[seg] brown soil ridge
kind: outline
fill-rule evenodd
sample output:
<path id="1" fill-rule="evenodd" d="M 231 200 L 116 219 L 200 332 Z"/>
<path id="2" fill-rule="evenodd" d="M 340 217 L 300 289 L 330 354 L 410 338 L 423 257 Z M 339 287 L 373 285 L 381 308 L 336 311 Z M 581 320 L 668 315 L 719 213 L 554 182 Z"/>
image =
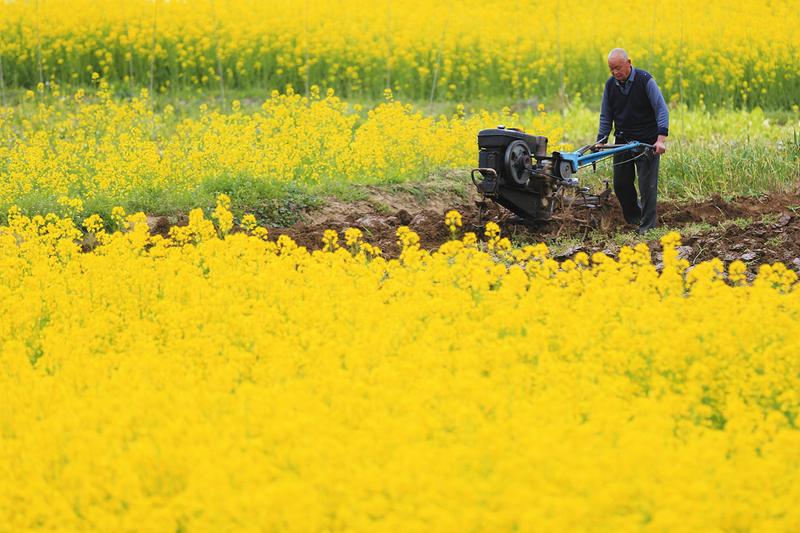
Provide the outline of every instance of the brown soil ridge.
<path id="1" fill-rule="evenodd" d="M 772 193 L 763 197 L 740 197 L 727 201 L 718 196 L 700 201 L 667 201 L 659 203 L 659 226 L 686 232 L 682 252 L 693 264 L 716 256 L 726 261 L 741 259 L 751 265 L 781 261 L 795 269 L 800 269 L 800 191 Z M 433 202 L 419 203 L 400 196 L 391 197 L 383 194 L 378 208 L 370 200 L 352 203 L 330 202 L 325 208 L 288 228 L 271 228 L 271 235 L 288 235 L 301 245 L 313 249 L 321 248 L 323 230 L 328 229 L 343 231 L 351 226 L 361 229 L 367 241 L 380 247 L 389 258 L 397 255 L 396 231 L 399 226 L 406 225 L 419 234 L 422 248 L 435 249 L 449 239 L 449 233 L 444 223 L 445 212 L 453 208 L 462 214 L 465 231 L 475 231 L 480 235 L 478 197 L 439 199 Z M 624 222 L 618 202 L 612 197 L 600 224 L 593 228 L 572 217 L 557 212 L 551 221 L 532 228 L 510 223 L 510 213 L 490 201 L 481 222 L 494 221 L 500 225 L 502 233 L 517 243 L 544 242 L 558 248 L 560 243 L 573 242 L 570 246 L 553 254 L 560 259 L 581 251 L 601 251 L 614 256 L 621 245 L 615 236 L 634 230 Z M 656 259 L 658 254 L 657 239 L 650 243 Z M 638 238 L 631 235 L 628 240 Z"/>
<path id="2" fill-rule="evenodd" d="M 544 242 L 549 245 L 555 258 L 566 259 L 581 251 L 591 253 L 599 251 L 615 257 L 622 245 L 648 240 L 633 233 L 634 228 L 625 223 L 616 198 L 612 196 L 601 217 L 596 217 L 592 226 L 571 213 L 557 211 L 551 221 L 531 227 L 511 223 L 511 213 L 490 201 L 481 216 L 477 202 L 482 199 L 475 193 L 464 194 L 462 190 L 449 186 L 436 190 L 426 190 L 416 194 L 410 187 L 392 191 L 376 187 L 367 187 L 366 199 L 348 202 L 329 199 L 320 209 L 304 214 L 303 219 L 289 227 L 269 227 L 271 238 L 287 234 L 300 245 L 312 250 L 321 248 L 324 229 L 333 229 L 340 232 L 352 227 L 362 230 L 366 241 L 381 248 L 386 258 L 399 255 L 396 232 L 400 226 L 407 226 L 419 234 L 422 248 L 434 250 L 449 239 L 449 232 L 444 223 L 445 213 L 452 209 L 459 211 L 463 219 L 463 231 L 475 231 L 482 239 L 482 225 L 489 221 L 499 223 L 502 234 L 517 244 Z M 659 228 L 677 230 L 684 235 L 681 254 L 693 264 L 716 257 L 725 261 L 744 260 L 752 273 L 762 263 L 781 262 L 800 272 L 800 189 L 755 197 L 742 197 L 726 200 L 718 196 L 700 201 L 662 201 L 658 207 Z M 167 234 L 169 227 L 164 217 L 149 217 L 152 233 Z M 647 235 L 655 263 L 660 260 L 659 233 Z M 179 224 L 187 222 L 181 216 Z"/>

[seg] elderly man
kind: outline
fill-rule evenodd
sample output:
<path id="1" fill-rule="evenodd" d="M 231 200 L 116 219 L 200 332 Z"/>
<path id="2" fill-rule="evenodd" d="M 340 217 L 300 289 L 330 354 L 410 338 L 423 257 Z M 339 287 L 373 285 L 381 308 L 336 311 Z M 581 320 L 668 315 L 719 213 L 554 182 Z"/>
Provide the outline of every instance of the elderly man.
<path id="1" fill-rule="evenodd" d="M 633 160 L 630 152 L 614 155 L 614 190 L 622 209 L 625 220 L 630 224 L 638 225 L 638 231 L 641 235 L 656 225 L 656 203 L 660 155 L 665 152 L 669 123 L 669 112 L 662 94 L 652 75 L 643 70 L 634 68 L 625 50 L 616 47 L 608 54 L 608 64 L 611 74 L 605 85 L 600 114 L 598 140 L 604 142 L 611 132 L 612 122 L 615 127 L 616 144 L 638 141 L 655 145 L 655 154 L 648 153 Z M 637 200 L 637 194 L 634 184 L 636 173 L 638 177 L 638 183 L 641 200 Z"/>

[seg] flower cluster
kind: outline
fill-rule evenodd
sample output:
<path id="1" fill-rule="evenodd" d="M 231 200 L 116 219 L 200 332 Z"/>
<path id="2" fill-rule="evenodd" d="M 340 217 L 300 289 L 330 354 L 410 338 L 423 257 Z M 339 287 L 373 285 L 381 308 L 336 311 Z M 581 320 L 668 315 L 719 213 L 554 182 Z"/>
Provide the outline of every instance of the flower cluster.
<path id="1" fill-rule="evenodd" d="M 476 157 L 475 132 L 502 123 L 516 124 L 558 143 L 562 136 L 561 117 L 530 112 L 519 115 L 505 109 L 498 112 L 476 111 L 466 116 L 426 116 L 412 106 L 395 101 L 382 103 L 362 114 L 332 93 L 304 97 L 290 90 L 283 95 L 275 91 L 256 111 L 227 113 L 200 106 L 199 115 L 180 118 L 168 110 L 156 113 L 147 94 L 128 101 L 111 99 L 70 101 L 44 98 L 37 105 L 0 108 L 0 209 L 7 210 L 11 205 L 47 207 L 64 215 L 80 215 L 92 205 L 110 201 L 125 206 L 153 198 L 151 209 L 162 209 L 163 202 L 189 210 L 195 205 L 185 203 L 204 191 L 273 190 L 288 185 L 310 189 L 339 185 L 343 180 L 352 183 L 375 183 L 421 179 L 436 169 L 462 168 L 473 165 Z M 226 232 L 230 221 L 219 226 Z"/>
<path id="2" fill-rule="evenodd" d="M 363 235 L 354 229 L 324 235 L 327 250 L 310 251 L 283 235 L 274 240 L 248 216 L 231 232 L 226 198 L 220 197 L 212 222 L 198 209 L 167 237 L 149 235 L 143 215 L 113 211 L 119 230 L 107 232 L 89 252 L 80 252 L 82 233 L 68 216 L 26 216 L 13 208 L 0 232 L 0 388 L 0 521 L 7 529 L 120 530 L 225 530 L 247 528 L 278 530 L 630 530 L 797 530 L 800 525 L 800 430 L 800 337 L 796 334 L 800 303 L 796 274 L 781 264 L 763 266 L 752 284 L 745 279 L 739 262 L 725 268 L 718 259 L 687 269 L 674 252 L 681 240 L 676 233 L 663 238 L 663 269 L 654 267 L 647 246 L 623 249 L 618 258 L 580 253 L 562 263 L 550 258 L 546 246 L 502 247 L 499 228 L 487 226 L 488 243 L 469 233 L 434 250 L 421 249 L 418 235 L 406 226 L 397 232 L 404 254 L 394 260 L 364 253 Z M 107 225 L 89 216 L 84 227 L 92 233 Z"/>
<path id="3" fill-rule="evenodd" d="M 459 230 L 462 226 L 462 219 L 461 214 L 455 210 L 451 210 L 446 213 L 445 218 L 445 224 L 448 228 L 450 232 L 452 238 L 455 238 Z"/>

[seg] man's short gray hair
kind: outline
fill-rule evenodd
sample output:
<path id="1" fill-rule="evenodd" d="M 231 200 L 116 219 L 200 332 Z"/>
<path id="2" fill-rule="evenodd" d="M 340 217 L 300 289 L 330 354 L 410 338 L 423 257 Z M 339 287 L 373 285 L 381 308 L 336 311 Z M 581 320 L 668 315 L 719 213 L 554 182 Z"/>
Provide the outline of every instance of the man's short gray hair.
<path id="1" fill-rule="evenodd" d="M 615 56 L 620 56 L 623 60 L 627 60 L 628 59 L 628 55 L 626 51 L 624 49 L 620 48 L 615 48 L 610 51 L 608 55 L 608 59 L 609 61 Z"/>

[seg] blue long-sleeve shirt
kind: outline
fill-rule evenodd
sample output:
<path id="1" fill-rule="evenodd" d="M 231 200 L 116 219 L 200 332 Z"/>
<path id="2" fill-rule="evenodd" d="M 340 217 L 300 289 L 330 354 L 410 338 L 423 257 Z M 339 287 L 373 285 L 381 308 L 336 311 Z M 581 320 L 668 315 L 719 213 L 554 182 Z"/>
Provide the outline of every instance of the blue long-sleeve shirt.
<path id="1" fill-rule="evenodd" d="M 651 78 L 646 85 L 646 92 L 651 105 L 655 113 L 658 130 L 658 135 L 662 135 L 667 136 L 669 128 L 669 111 L 662 94 L 654 78 Z M 598 140 L 610 135 L 612 128 L 612 120 L 609 102 L 609 97 L 606 90 L 604 90 L 601 106 L 601 110 L 599 123 Z M 615 80 L 615 84 L 624 95 L 628 95 L 635 79 L 636 69 L 631 66 L 631 72 L 628 78 L 623 83 Z"/>

